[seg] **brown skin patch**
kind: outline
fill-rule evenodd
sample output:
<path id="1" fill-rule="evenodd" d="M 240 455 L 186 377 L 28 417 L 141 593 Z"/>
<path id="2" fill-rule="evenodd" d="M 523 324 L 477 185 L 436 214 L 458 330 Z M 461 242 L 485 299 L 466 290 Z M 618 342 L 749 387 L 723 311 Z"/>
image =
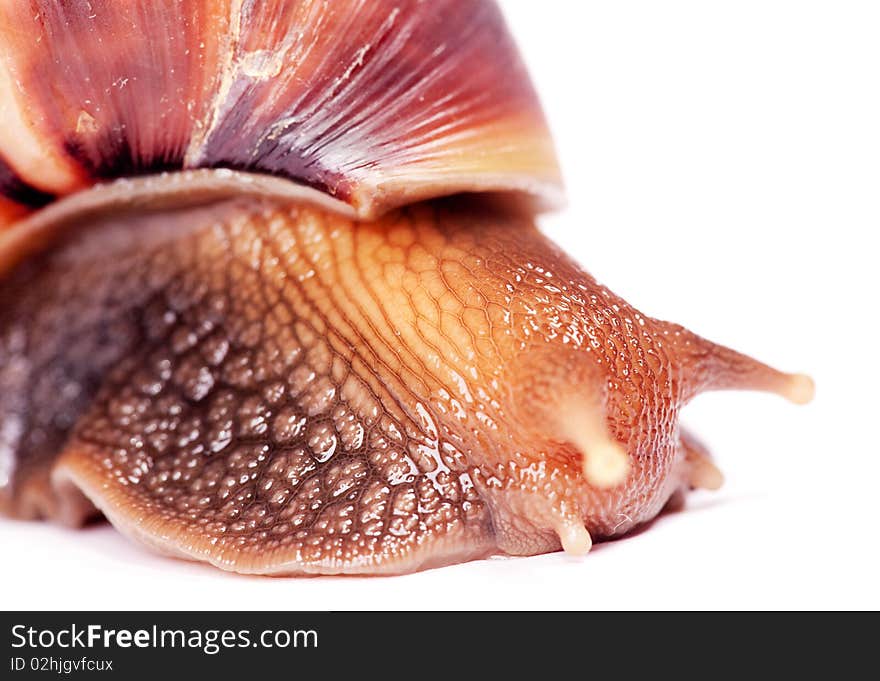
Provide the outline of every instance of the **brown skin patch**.
<path id="1" fill-rule="evenodd" d="M 201 559 L 230 570 L 265 573 L 397 573 L 498 553 L 535 554 L 560 548 L 582 553 L 593 539 L 618 535 L 655 516 L 674 493 L 693 484 L 692 461 L 708 462 L 701 447 L 677 429 L 678 410 L 696 391 L 718 387 L 767 387 L 784 393 L 801 382 L 669 324 L 646 317 L 591 278 L 537 231 L 529 219 L 497 206 L 461 199 L 417 205 L 370 223 L 356 223 L 320 208 L 240 197 L 197 207 L 105 216 L 68 232 L 52 250 L 20 266 L 0 284 L 0 419 L 6 425 L 0 440 L 0 498 L 12 513 L 21 513 L 22 488 L 34 479 L 80 488 L 122 531 L 166 552 Z M 629 465 L 607 479 L 590 472 L 591 457 L 620 449 Z"/>

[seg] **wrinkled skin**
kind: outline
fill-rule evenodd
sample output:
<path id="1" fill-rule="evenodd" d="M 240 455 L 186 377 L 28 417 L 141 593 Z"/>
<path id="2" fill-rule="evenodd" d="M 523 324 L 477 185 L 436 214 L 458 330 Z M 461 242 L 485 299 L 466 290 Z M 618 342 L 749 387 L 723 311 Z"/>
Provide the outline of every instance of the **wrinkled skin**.
<path id="1" fill-rule="evenodd" d="M 775 390 L 798 402 L 810 397 L 807 379 L 780 373 L 674 326 L 644 316 L 590 277 L 511 208 L 464 198 L 414 205 L 367 224 L 306 204 L 240 196 L 198 206 L 133 213 L 116 210 L 63 233 L 46 251 L 17 265 L 0 285 L 0 505 L 13 516 L 57 518 L 76 525 L 100 509 L 120 530 L 167 553 L 198 558 L 230 570 L 265 573 L 400 573 L 499 553 L 526 555 L 558 550 L 587 551 L 591 540 L 619 535 L 650 519 L 692 486 L 716 487 L 721 481 L 704 448 L 678 427 L 679 408 L 702 389 L 737 387 Z"/>

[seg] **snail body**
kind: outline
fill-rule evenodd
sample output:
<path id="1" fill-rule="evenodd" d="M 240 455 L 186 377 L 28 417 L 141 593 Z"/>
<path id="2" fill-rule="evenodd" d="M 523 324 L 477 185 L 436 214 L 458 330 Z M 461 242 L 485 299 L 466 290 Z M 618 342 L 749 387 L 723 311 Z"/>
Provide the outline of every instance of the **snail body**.
<path id="1" fill-rule="evenodd" d="M 0 100 L 16 122 L 16 136 L 0 138 L 0 180 L 5 221 L 0 243 L 0 511 L 19 518 L 48 518 L 76 526 L 101 513 L 124 533 L 168 554 L 203 560 L 228 570 L 268 574 L 407 572 L 497 554 L 586 553 L 594 540 L 618 536 L 653 517 L 693 487 L 716 488 L 722 480 L 705 447 L 677 425 L 680 408 L 702 390 L 736 388 L 771 390 L 800 403 L 812 395 L 809 378 L 779 372 L 672 324 L 646 317 L 593 279 L 537 230 L 534 213 L 559 203 L 560 180 L 540 106 L 497 9 L 492 2 L 268 2 L 194 2 L 55 3 L 43 0 L 0 8 L 4 66 Z M 64 54 L 64 81 L 29 89 Z M 86 48 L 93 42 L 114 46 L 98 56 Z"/>

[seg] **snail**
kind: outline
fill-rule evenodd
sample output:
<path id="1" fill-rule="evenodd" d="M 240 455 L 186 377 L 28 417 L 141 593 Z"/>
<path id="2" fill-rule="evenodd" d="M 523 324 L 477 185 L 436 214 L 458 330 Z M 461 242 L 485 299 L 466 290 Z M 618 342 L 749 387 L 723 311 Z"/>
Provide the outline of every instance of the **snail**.
<path id="1" fill-rule="evenodd" d="M 798 404 L 810 401 L 814 384 L 804 375 L 783 373 L 671 323 L 648 317 L 601 285 L 537 230 L 536 215 L 561 206 L 563 191 L 550 133 L 533 86 L 497 6 L 490 0 L 319 1 L 315 0 L 23 0 L 0 4 L 0 513 L 16 518 L 49 520 L 77 526 L 103 516 L 125 534 L 163 553 L 249 574 L 400 574 L 499 554 L 588 553 L 593 541 L 621 536 L 682 501 L 689 489 L 719 487 L 723 479 L 705 446 L 677 423 L 682 405 L 706 390 L 750 389 L 774 392 Z"/>

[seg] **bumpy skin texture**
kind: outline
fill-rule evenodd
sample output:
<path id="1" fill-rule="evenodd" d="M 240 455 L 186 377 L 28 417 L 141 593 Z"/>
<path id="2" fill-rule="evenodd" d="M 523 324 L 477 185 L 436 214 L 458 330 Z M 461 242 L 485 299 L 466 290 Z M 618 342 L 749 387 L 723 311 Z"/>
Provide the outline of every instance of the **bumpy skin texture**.
<path id="1" fill-rule="evenodd" d="M 706 450 L 677 427 L 679 408 L 698 391 L 714 387 L 760 387 L 786 392 L 798 381 L 676 327 L 644 316 L 590 277 L 535 229 L 530 219 L 498 205 L 460 199 L 411 206 L 371 223 L 357 223 L 320 208 L 242 197 L 197 207 L 104 216 L 67 231 L 53 249 L 18 266 L 0 285 L 0 498 L 8 513 L 82 521 L 91 511 L 79 489 L 122 530 L 166 552 L 203 559 L 230 570 L 269 573 L 403 572 L 497 553 L 534 554 L 559 549 L 586 550 L 584 528 L 594 539 L 618 535 L 655 516 L 673 495 L 695 484 L 714 486 Z M 599 485 L 587 475 L 588 447 L 608 442 L 623 448 L 630 464 L 620 481 Z"/>

